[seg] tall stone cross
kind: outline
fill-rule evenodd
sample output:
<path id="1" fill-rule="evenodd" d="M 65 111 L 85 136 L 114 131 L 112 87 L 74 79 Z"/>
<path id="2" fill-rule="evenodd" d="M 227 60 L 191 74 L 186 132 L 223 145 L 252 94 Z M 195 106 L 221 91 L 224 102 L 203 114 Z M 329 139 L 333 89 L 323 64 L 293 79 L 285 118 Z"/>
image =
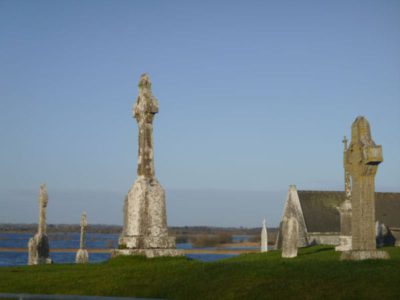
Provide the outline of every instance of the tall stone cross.
<path id="1" fill-rule="evenodd" d="M 48 195 L 46 185 L 42 184 L 40 187 L 39 198 L 39 212 L 38 231 L 33 237 L 29 239 L 28 246 L 28 265 L 42 264 L 46 264 L 53 263 L 49 255 L 50 251 L 48 239 L 46 231 L 46 210 L 48 203 Z"/>
<path id="2" fill-rule="evenodd" d="M 153 142 L 153 122 L 155 114 L 158 113 L 158 104 L 157 100 L 152 93 L 150 77 L 146 74 L 142 74 L 139 83 L 139 94 L 132 110 L 133 116 L 136 120 L 138 124 L 138 154 L 137 177 L 126 197 L 124 203 L 124 223 L 122 232 L 119 241 L 119 249 L 115 249 L 112 255 L 146 255 L 147 257 L 164 256 L 177 256 L 184 253 L 176 249 L 175 241 L 174 237 L 168 236 L 167 217 L 166 213 L 165 192 L 155 176 Z"/>
<path id="3" fill-rule="evenodd" d="M 352 184 L 351 198 L 352 206 L 352 223 L 351 227 L 352 233 L 352 250 L 343 252 L 341 258 L 355 260 L 369 259 L 388 258 L 387 253 L 382 251 L 376 251 L 375 228 L 375 176 L 377 172 L 378 166 L 383 160 L 382 151 L 382 147 L 376 144 L 372 139 L 370 126 L 366 118 L 361 116 L 356 118 L 352 125 L 351 143 L 349 147 L 345 152 L 344 163 L 345 161 L 345 169 L 350 173 Z"/>
<path id="4" fill-rule="evenodd" d="M 133 108 L 133 115 L 137 122 L 139 130 L 138 157 L 138 163 L 137 172 L 138 176 L 143 176 L 147 178 L 155 177 L 153 149 L 153 124 L 154 116 L 158 111 L 158 102 L 152 93 L 150 80 L 147 74 L 142 74 L 139 84 L 139 94 L 136 102 Z"/>
<path id="5" fill-rule="evenodd" d="M 88 224 L 87 221 L 87 217 L 86 212 L 84 212 L 81 217 L 80 225 L 81 227 L 80 244 L 80 249 L 84 249 L 86 246 L 86 229 Z"/>
<path id="6" fill-rule="evenodd" d="M 38 235 L 46 235 L 46 210 L 48 202 L 48 195 L 45 183 L 40 186 L 39 201 L 39 214 L 38 231 Z"/>
<path id="7" fill-rule="evenodd" d="M 345 200 L 350 200 L 351 198 L 351 181 L 349 172 L 346 169 L 346 163 L 344 160 L 345 186 Z M 346 136 L 345 135 L 343 141 L 344 147 L 344 153 L 346 153 L 346 152 L 348 149 L 348 141 Z M 345 154 L 344 155 L 345 158 Z"/>
<path id="8" fill-rule="evenodd" d="M 78 250 L 76 254 L 76 258 L 75 259 L 76 263 L 88 263 L 89 261 L 89 256 L 88 252 L 86 248 L 86 233 L 87 225 L 88 225 L 86 212 L 84 212 L 81 217 L 80 226 L 81 226 L 80 243 L 80 247 Z"/>

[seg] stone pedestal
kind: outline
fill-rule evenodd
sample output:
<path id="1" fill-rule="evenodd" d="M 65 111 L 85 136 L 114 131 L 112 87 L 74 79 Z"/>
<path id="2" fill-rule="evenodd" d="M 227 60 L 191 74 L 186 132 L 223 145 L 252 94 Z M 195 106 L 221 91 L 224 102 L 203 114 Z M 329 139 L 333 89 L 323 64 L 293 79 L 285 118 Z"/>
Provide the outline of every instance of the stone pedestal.
<path id="1" fill-rule="evenodd" d="M 341 232 L 341 234 L 339 238 L 339 245 L 335 247 L 336 252 L 337 251 L 348 251 L 352 249 L 351 223 L 352 215 L 351 203 L 350 200 L 346 199 L 341 205 L 338 209 L 340 214 Z"/>
<path id="2" fill-rule="evenodd" d="M 49 256 L 49 245 L 48 238 L 46 234 L 36 234 L 34 237 L 29 239 L 28 246 L 28 265 L 47 264 L 51 264 L 52 260 Z"/>
<path id="3" fill-rule="evenodd" d="M 351 251 L 346 251 L 341 254 L 341 260 L 357 260 L 376 259 L 389 259 L 390 257 L 388 253 L 384 251 L 378 250 L 353 250 Z"/>
<path id="4" fill-rule="evenodd" d="M 126 218 L 123 232 L 119 240 L 119 245 L 120 249 L 115 249 L 112 255 L 145 255 L 149 257 L 164 256 L 162 255 L 172 256 L 183 255 L 180 251 L 175 249 L 175 237 L 168 237 L 168 231 L 166 219 L 165 194 L 164 190 L 155 178 L 150 179 L 140 176 L 133 185 L 126 198 L 125 209 Z"/>
<path id="5" fill-rule="evenodd" d="M 79 249 L 77 252 L 75 262 L 78 263 L 88 263 L 89 261 L 89 255 L 87 250 L 85 249 Z"/>
<path id="6" fill-rule="evenodd" d="M 159 257 L 164 256 L 183 256 L 184 254 L 182 250 L 175 249 L 171 248 L 168 248 L 164 249 L 116 249 L 112 250 L 111 257 L 113 257 L 121 255 L 138 255 L 145 256 L 149 258 Z"/>
<path id="7" fill-rule="evenodd" d="M 352 248 L 352 237 L 350 236 L 342 236 L 342 234 L 339 238 L 340 245 L 339 243 L 339 245 L 335 247 L 335 251 L 350 251 Z"/>

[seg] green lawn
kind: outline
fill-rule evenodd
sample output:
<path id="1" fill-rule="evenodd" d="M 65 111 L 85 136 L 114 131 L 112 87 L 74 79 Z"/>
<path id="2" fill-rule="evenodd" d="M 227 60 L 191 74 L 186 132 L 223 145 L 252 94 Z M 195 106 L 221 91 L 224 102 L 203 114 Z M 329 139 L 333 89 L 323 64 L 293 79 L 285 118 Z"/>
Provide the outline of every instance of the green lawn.
<path id="1" fill-rule="evenodd" d="M 363 261 L 359 262 L 339 261 L 340 253 L 336 253 L 331 247 L 314 246 L 300 250 L 298 257 L 293 259 L 281 259 L 278 250 L 263 254 L 248 254 L 211 263 L 205 263 L 184 258 L 164 258 L 148 259 L 141 257 L 118 257 L 105 263 L 84 265 L 66 264 L 0 268 L 0 292 L 19 293 L 63 294 L 149 297 L 173 299 L 400 299 L 400 248 L 383 248 L 390 253 L 392 259 L 384 261 Z"/>

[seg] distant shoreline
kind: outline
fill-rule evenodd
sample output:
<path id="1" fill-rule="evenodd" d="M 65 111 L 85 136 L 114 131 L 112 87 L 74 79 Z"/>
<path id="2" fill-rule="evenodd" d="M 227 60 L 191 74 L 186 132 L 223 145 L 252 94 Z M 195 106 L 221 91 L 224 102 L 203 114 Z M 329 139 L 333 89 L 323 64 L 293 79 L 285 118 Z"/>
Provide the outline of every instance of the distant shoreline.
<path id="1" fill-rule="evenodd" d="M 236 255 L 234 254 L 252 253 L 256 253 L 261 251 L 258 249 L 237 249 L 233 250 L 229 249 L 180 249 L 186 254 L 229 254 Z M 79 250 L 75 248 L 52 248 L 49 253 L 75 253 Z M 0 248 L 0 252 L 14 252 L 21 253 L 28 252 L 28 248 L 6 248 L 2 247 L 4 248 Z M 88 253 L 111 253 L 112 249 L 88 248 Z"/>
<path id="2" fill-rule="evenodd" d="M 184 234 L 211 233 L 209 234 L 224 232 L 228 232 L 235 235 L 252 235 L 259 234 L 261 230 L 261 227 L 250 228 L 244 227 L 224 227 L 202 226 L 169 226 L 169 232 L 176 234 Z M 37 224 L 20 224 L 4 223 L 0 225 L 0 233 L 29 233 L 34 234 L 37 230 Z M 122 226 L 118 225 L 93 224 L 88 226 L 87 231 L 91 233 L 111 233 L 120 234 L 122 230 Z M 75 232 L 80 232 L 80 224 L 47 224 L 47 233 L 60 233 L 64 232 L 68 233 Z M 268 232 L 274 232 L 278 230 L 278 228 L 268 228 Z"/>

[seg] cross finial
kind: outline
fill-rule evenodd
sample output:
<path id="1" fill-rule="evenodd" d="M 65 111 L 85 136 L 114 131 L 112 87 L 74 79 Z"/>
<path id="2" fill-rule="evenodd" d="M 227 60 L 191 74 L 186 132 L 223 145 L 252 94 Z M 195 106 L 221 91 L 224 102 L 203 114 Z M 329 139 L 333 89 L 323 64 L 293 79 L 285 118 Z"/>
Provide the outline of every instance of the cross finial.
<path id="1" fill-rule="evenodd" d="M 344 145 L 344 150 L 347 150 L 348 146 L 346 145 L 348 145 L 348 141 L 346 136 L 345 135 L 342 141 Z"/>
<path id="2" fill-rule="evenodd" d="M 86 212 L 83 212 L 82 216 L 81 217 L 81 221 L 80 223 L 81 227 L 86 227 L 87 225 L 87 216 Z"/>

